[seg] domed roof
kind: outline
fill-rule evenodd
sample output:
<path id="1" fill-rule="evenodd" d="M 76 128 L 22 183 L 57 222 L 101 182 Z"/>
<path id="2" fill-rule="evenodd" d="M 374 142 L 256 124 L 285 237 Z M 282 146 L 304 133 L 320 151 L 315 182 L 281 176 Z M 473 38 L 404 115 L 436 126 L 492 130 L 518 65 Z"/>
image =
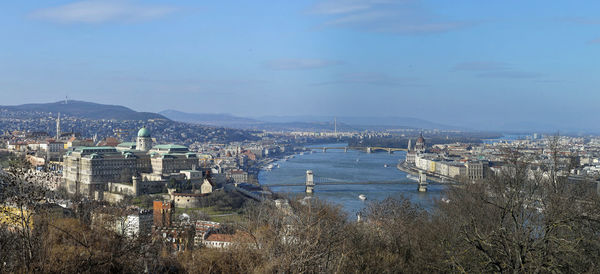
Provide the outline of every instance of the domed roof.
<path id="1" fill-rule="evenodd" d="M 140 137 L 150 137 L 151 135 L 150 136 L 150 131 L 144 127 L 142 128 L 138 131 L 138 132 L 137 136 Z"/>

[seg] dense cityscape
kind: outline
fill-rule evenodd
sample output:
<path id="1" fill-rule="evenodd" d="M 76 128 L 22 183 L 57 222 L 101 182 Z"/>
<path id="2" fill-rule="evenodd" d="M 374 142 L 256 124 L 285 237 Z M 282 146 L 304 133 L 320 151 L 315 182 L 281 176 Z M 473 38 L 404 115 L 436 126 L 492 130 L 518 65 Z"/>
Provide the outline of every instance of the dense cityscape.
<path id="1" fill-rule="evenodd" d="M 545 180 L 559 176 L 585 193 L 597 193 L 600 177 L 600 136 L 565 136 L 537 133 L 513 135 L 433 129 L 412 129 L 356 132 L 333 129 L 322 131 L 282 131 L 276 132 L 209 127 L 163 119 L 149 119 L 145 121 L 91 119 L 63 116 L 58 113 L 5 111 L 1 121 L 5 129 L 2 135 L 2 164 L 5 180 L 25 180 L 44 193 L 44 201 L 35 200 L 21 201 L 6 196 L 11 191 L 9 186 L 5 186 L 2 225 L 8 234 L 30 229 L 34 232 L 45 217 L 66 221 L 71 219 L 96 229 L 101 228 L 127 240 L 146 241 L 139 244 L 156 245 L 177 257 L 198 251 L 245 248 L 260 249 L 263 243 L 255 241 L 255 231 L 248 229 L 247 218 L 254 218 L 252 207 L 271 206 L 283 216 L 295 214 L 292 206 L 299 202 L 301 207 L 306 207 L 307 199 L 318 201 L 320 185 L 368 184 L 401 184 L 413 187 L 406 195 L 426 194 L 429 187 L 455 188 L 464 185 L 482 185 L 516 168 L 508 155 L 516 152 L 519 158 L 527 161 L 526 179 Z M 350 150 L 366 154 L 401 154 L 394 181 L 381 182 L 320 182 L 310 169 L 300 182 L 306 194 L 290 196 L 273 190 L 274 185 L 259 182 L 259 173 L 267 174 L 287 161 L 305 154 L 346 152 Z M 355 215 L 344 213 L 346 222 L 377 226 L 372 207 L 384 206 L 387 201 L 373 200 Z M 451 195 L 442 195 L 432 204 L 451 203 Z M 363 201 L 373 198 L 361 193 L 354 198 Z M 328 201 L 323 195 L 324 206 L 335 206 L 335 201 Z M 2 260 L 10 260 L 10 254 L 6 254 Z M 360 181 L 368 181 L 370 178 L 356 178 Z M 35 191 L 19 195 L 34 195 Z"/>
<path id="2" fill-rule="evenodd" d="M 0 255 L 0 273 L 600 273 L 600 127 L 598 114 L 600 1 L 549 1 L 315 0 L 278 1 L 56 0 L 52 1 L 5 1 L 0 4 Z"/>

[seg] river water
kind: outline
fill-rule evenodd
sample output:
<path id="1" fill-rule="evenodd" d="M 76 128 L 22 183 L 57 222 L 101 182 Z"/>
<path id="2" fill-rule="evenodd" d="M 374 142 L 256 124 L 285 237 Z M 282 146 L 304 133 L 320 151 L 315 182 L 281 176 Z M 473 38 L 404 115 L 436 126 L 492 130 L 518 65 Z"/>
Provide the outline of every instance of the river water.
<path id="1" fill-rule="evenodd" d="M 306 152 L 302 155 L 298 155 L 286 161 L 282 160 L 278 161 L 280 168 L 274 168 L 270 171 L 261 170 L 258 175 L 261 185 L 282 184 L 295 184 L 304 183 L 306 178 L 306 170 L 313 170 L 316 184 L 314 196 L 332 203 L 341 205 L 346 212 L 352 216 L 365 207 L 366 203 L 376 200 L 382 200 L 388 197 L 405 197 L 427 209 L 431 209 L 435 200 L 439 200 L 446 186 L 437 184 L 430 184 L 426 193 L 417 192 L 417 182 L 407 179 L 407 174 L 395 168 L 399 161 L 405 159 L 405 152 L 396 152 L 392 154 L 385 152 L 368 153 L 360 151 L 350 150 L 346 152 L 337 149 L 328 151 L 324 153 L 319 149 L 313 149 L 312 153 Z M 335 182 L 395 181 L 402 181 L 396 184 L 331 185 L 318 185 L 318 181 Z M 304 194 L 305 186 L 274 186 L 270 188 L 275 192 L 294 194 Z M 321 147 L 346 146 L 346 144 L 326 144 L 307 147 Z M 368 201 L 362 201 L 357 197 L 361 194 L 366 195 Z M 388 167 L 384 167 L 387 163 Z"/>

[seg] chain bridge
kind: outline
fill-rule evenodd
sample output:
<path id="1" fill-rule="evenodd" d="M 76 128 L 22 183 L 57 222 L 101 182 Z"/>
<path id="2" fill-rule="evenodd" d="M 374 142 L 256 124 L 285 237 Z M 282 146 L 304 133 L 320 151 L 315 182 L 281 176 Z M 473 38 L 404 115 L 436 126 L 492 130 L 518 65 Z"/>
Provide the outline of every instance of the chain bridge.
<path id="1" fill-rule="evenodd" d="M 272 184 L 266 186 L 273 187 L 298 186 L 306 186 L 306 193 L 310 194 L 314 192 L 315 186 L 320 185 L 379 185 L 402 184 L 411 184 L 416 182 L 409 180 L 402 180 L 380 181 L 346 181 L 332 178 L 318 177 L 315 176 L 312 170 L 306 170 L 306 181 L 303 183 Z M 418 190 L 422 192 L 426 191 L 428 183 L 425 174 L 420 174 L 419 179 L 418 186 L 419 184 Z"/>

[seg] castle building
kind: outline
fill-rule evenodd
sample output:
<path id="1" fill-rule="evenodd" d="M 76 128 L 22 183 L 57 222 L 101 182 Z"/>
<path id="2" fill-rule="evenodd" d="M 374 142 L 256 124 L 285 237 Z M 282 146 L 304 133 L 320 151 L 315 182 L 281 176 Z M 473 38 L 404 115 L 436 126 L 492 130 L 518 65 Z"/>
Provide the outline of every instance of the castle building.
<path id="1" fill-rule="evenodd" d="M 416 141 L 414 149 L 417 153 L 425 153 L 426 151 L 426 147 L 425 140 L 422 134 L 422 132 Z"/>
<path id="2" fill-rule="evenodd" d="M 138 131 L 137 138 L 136 146 L 137 150 L 143 151 L 147 151 L 151 149 L 152 147 L 152 141 L 150 133 L 150 131 L 144 127 Z"/>
<path id="3" fill-rule="evenodd" d="M 409 139 L 407 149 L 406 159 L 406 163 L 411 164 L 415 164 L 416 162 L 416 158 L 418 154 L 422 154 L 426 152 L 426 147 L 425 140 L 422 134 L 422 132 L 419 137 L 418 137 L 414 146 L 412 146 L 412 141 L 413 140 Z"/>
<path id="4" fill-rule="evenodd" d="M 124 195 L 136 196 L 149 193 L 160 193 L 167 182 L 173 179 L 178 180 L 190 180 L 191 172 L 199 165 L 197 155 L 184 146 L 169 144 L 152 146 L 150 131 L 143 127 L 139 132 L 135 143 L 123 143 L 115 147 L 106 146 L 102 147 L 74 147 L 64 155 L 63 185 L 70 194 L 79 194 L 100 200 L 117 200 L 122 199 Z"/>

